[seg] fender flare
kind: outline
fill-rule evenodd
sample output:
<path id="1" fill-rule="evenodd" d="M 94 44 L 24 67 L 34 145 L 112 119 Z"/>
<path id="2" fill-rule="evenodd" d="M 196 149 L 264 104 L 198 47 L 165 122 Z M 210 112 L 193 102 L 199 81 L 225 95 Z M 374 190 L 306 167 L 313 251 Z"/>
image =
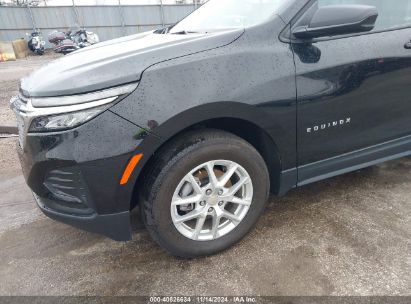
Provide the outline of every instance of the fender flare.
<path id="1" fill-rule="evenodd" d="M 192 126 L 209 120 L 227 118 L 240 119 L 251 123 L 264 130 L 266 130 L 268 126 L 274 124 L 267 113 L 257 107 L 248 104 L 237 102 L 215 102 L 194 107 L 184 111 L 157 126 L 150 131 L 160 137 L 162 141 L 166 141 L 182 131 Z M 274 142 L 275 142 L 271 135 L 267 133 Z"/>
<path id="2" fill-rule="evenodd" d="M 134 203 L 132 201 L 136 186 L 138 187 L 137 182 L 144 169 L 151 159 L 154 154 L 167 142 L 185 130 L 197 124 L 215 119 L 230 118 L 246 121 L 263 130 L 270 140 L 279 158 L 279 164 L 281 170 L 281 155 L 277 145 L 272 136 L 266 131 L 269 125 L 272 129 L 274 124 L 271 117 L 263 110 L 248 104 L 236 102 L 215 102 L 194 107 L 182 112 L 160 124 L 155 121 L 150 122 L 152 127 L 147 136 L 130 157 L 139 153 L 143 153 L 144 155 L 126 185 L 120 186 L 118 194 L 120 199 L 129 201 L 131 209 Z"/>

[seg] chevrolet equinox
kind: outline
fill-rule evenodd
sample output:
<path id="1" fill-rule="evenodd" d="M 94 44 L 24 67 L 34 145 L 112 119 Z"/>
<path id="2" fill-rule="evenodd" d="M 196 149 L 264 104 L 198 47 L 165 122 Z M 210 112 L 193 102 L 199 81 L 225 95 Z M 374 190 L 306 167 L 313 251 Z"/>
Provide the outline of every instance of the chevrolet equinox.
<path id="1" fill-rule="evenodd" d="M 131 240 L 130 213 L 138 207 L 148 232 L 158 244 L 174 255 L 189 257 L 209 255 L 223 250 L 236 243 L 250 231 L 264 210 L 269 193 L 280 196 L 292 188 L 411 154 L 411 1 L 365 0 L 211 0 L 177 24 L 158 30 L 120 38 L 77 51 L 40 68 L 21 81 L 19 96 L 12 99 L 11 106 L 17 117 L 19 132 L 18 150 L 25 177 L 39 207 L 46 215 L 62 222 L 121 241 Z"/>

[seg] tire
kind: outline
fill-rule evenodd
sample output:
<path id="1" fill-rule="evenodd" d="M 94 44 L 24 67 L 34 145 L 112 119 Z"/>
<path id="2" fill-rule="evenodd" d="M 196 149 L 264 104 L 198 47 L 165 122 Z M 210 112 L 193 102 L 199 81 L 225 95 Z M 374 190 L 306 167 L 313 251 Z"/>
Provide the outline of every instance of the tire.
<path id="1" fill-rule="evenodd" d="M 152 238 L 162 247 L 173 255 L 188 258 L 211 255 L 226 249 L 239 241 L 253 228 L 264 209 L 268 198 L 270 186 L 269 175 L 265 162 L 256 149 L 244 140 L 230 133 L 217 130 L 206 129 L 187 133 L 173 142 L 167 144 L 156 157 L 150 167 L 149 171 L 144 175 L 145 185 L 140 200 L 141 213 L 146 227 Z M 175 197 L 179 200 L 178 187 L 182 182 L 185 188 L 188 182 L 182 181 L 191 171 L 201 165 L 216 160 L 211 166 L 213 173 L 228 174 L 227 168 L 231 165 L 233 169 L 238 167 L 228 183 L 231 188 L 227 188 L 212 190 L 212 195 L 205 200 L 195 204 L 175 207 L 171 204 Z M 180 231 L 190 233 L 190 229 L 196 230 L 198 218 L 195 225 L 188 221 L 183 224 L 175 224 L 175 218 L 179 218 L 181 212 L 186 215 L 180 208 L 197 208 L 201 212 L 206 209 L 206 218 L 204 223 L 209 225 L 209 229 L 203 229 L 199 234 L 185 235 Z M 219 208 L 220 201 L 216 205 L 217 193 L 234 192 L 235 184 L 231 179 L 242 180 L 246 181 L 235 195 L 241 192 L 240 197 L 250 205 L 237 205 L 228 201 Z M 235 220 L 231 221 L 224 217 L 217 219 L 217 209 L 227 213 L 224 208 L 232 207 L 237 214 Z M 195 189 L 203 191 L 212 184 L 209 177 L 205 177 L 206 184 Z M 188 184 L 193 192 L 196 185 Z M 223 160 L 227 166 L 220 165 L 219 160 Z M 222 175 L 215 181 L 222 181 L 224 176 Z M 196 169 L 206 172 L 212 172 L 204 169 Z M 198 177 L 197 184 L 202 184 Z M 201 237 L 205 238 L 203 240 L 195 239 Z M 234 201 L 234 195 L 230 198 Z M 213 204 L 214 208 L 208 208 Z M 237 222 L 241 216 L 242 220 Z M 190 228 L 189 223 L 194 226 Z"/>

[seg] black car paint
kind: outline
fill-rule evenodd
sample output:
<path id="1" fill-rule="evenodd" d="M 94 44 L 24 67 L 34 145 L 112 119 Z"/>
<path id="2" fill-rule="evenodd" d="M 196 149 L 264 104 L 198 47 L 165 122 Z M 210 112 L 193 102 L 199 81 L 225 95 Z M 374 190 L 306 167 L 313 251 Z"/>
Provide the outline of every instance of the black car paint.
<path id="1" fill-rule="evenodd" d="M 130 240 L 130 222 L 123 219 L 129 218 L 130 202 L 130 197 L 123 194 L 124 188 L 119 187 L 119 182 L 128 161 L 133 154 L 136 147 L 142 147 L 143 138 L 148 135 L 146 131 L 118 116 L 110 111 L 106 111 L 91 121 L 74 129 L 61 132 L 37 134 L 28 136 L 24 148 L 18 147 L 19 156 L 27 183 L 36 195 L 40 207 L 47 215 L 76 226 L 80 225 L 84 229 L 94 232 L 99 232 L 118 240 Z M 48 188 L 53 181 L 56 189 L 62 188 L 65 193 L 81 199 L 81 204 L 70 204 L 76 206 L 84 206 L 89 207 L 83 212 L 83 208 L 63 208 L 68 199 L 56 198 Z M 153 144 L 159 139 L 155 136 L 150 136 L 146 143 Z M 124 225 L 114 224 L 118 222 L 118 217 Z M 61 172 L 58 176 L 55 172 L 57 171 Z M 100 220 L 103 216 L 105 221 Z M 132 188 L 127 190 L 132 192 Z M 125 218 L 124 213 L 128 213 Z"/>
<path id="2" fill-rule="evenodd" d="M 307 175 L 303 172 L 311 164 L 329 159 L 401 138 L 407 141 L 406 136 L 411 134 L 410 116 L 411 112 L 411 99 L 408 90 L 411 80 L 411 52 L 403 46 L 411 39 L 411 28 L 406 28 L 393 31 L 374 32 L 317 39 L 308 43 L 294 42 L 298 107 L 298 131 L 297 136 L 300 173 L 300 184 L 305 179 L 315 178 L 316 172 Z M 307 132 L 308 128 L 313 128 L 315 125 L 320 127 L 318 131 Z M 338 121 L 338 127 L 328 127 L 330 122 Z M 343 168 L 349 166 L 342 161 L 340 165 Z M 339 120 L 348 121 L 350 122 L 340 125 Z M 298 17 L 291 25 L 295 28 Z M 312 0 L 312 4 L 316 9 L 317 3 Z M 330 172 L 336 169 L 331 165 Z M 320 128 L 325 125 L 325 129 Z M 325 166 L 324 161 L 321 166 Z"/>
<path id="3" fill-rule="evenodd" d="M 45 79 L 40 86 L 33 86 L 33 79 L 58 65 L 58 61 L 35 73 L 22 84 L 23 93 L 32 96 L 54 96 L 85 92 L 140 79 L 138 88 L 110 109 L 89 122 L 72 130 L 42 134 L 29 134 L 26 145 L 20 154 L 28 184 L 37 195 L 40 208 L 49 216 L 90 231 L 97 232 L 118 240 L 131 239 L 129 213 L 136 202 L 134 194 L 146 165 L 162 145 L 182 131 L 195 125 L 227 119 L 254 127 L 263 133 L 265 143 L 273 157 L 267 160 L 276 169 L 272 174 L 273 193 L 283 194 L 293 187 L 392 158 L 410 154 L 411 148 L 409 117 L 411 113 L 411 105 L 404 87 L 411 78 L 410 63 L 411 53 L 402 46 L 411 36 L 410 29 L 379 33 L 370 33 L 337 39 L 320 39 L 308 43 L 292 39 L 291 30 L 297 14 L 316 1 L 290 1 L 289 7 L 266 23 L 250 28 L 200 37 L 183 37 L 184 42 L 159 49 L 153 48 L 143 55 L 128 52 L 120 62 L 119 69 L 113 74 L 103 60 L 89 83 L 74 80 L 69 87 L 61 75 L 70 76 L 81 72 L 81 67 L 71 67 L 61 73 L 51 87 Z M 44 183 L 51 170 L 80 171 L 82 194 L 85 204 L 92 211 L 88 214 L 57 212 L 50 207 L 50 192 Z M 120 187 L 119 181 L 129 159 L 137 153 L 145 153 L 127 184 Z M 352 121 L 345 126 L 308 134 L 306 130 L 316 124 L 348 118 Z M 382 88 L 370 95 L 366 92 L 387 81 L 404 90 L 390 93 Z M 82 50 L 83 55 L 98 48 L 113 47 L 115 41 Z M 130 43 L 133 37 L 117 40 Z M 74 53 L 69 58 L 85 57 Z M 390 107 L 389 102 L 394 102 L 397 107 Z M 374 99 L 384 95 L 383 101 Z"/>
<path id="4" fill-rule="evenodd" d="M 248 30 L 234 42 L 227 46 L 186 56 L 154 65 L 145 71 L 137 90 L 122 102 L 110 109 L 128 120 L 149 129 L 148 121 L 156 121 L 159 126 L 152 131 L 163 139 L 168 139 L 192 125 L 213 119 L 228 118 L 244 120 L 266 131 L 274 141 L 279 151 L 286 151 L 281 159 L 283 170 L 296 168 L 296 128 L 295 121 L 296 113 L 295 98 L 296 90 L 294 76 L 293 55 L 289 45 L 278 43 L 278 36 L 285 25 L 279 17 L 265 24 Z"/>
<path id="5" fill-rule="evenodd" d="M 243 30 L 234 30 L 221 33 L 188 35 L 157 35 L 150 33 L 143 33 L 116 39 L 84 48 L 52 62 L 37 70 L 27 77 L 22 79 L 21 90 L 26 96 L 36 97 L 61 96 L 91 92 L 132 82 L 138 81 L 141 77 L 142 72 L 148 67 L 159 62 L 226 45 L 230 43 L 242 34 Z M 46 73 L 48 77 L 43 77 Z"/>

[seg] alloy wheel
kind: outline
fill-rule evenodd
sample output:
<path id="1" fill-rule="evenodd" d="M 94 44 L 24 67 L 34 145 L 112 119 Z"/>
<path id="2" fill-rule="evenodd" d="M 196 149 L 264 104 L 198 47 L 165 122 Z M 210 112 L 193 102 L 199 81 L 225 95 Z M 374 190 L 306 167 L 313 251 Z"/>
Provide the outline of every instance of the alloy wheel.
<path id="1" fill-rule="evenodd" d="M 252 203 L 253 193 L 253 188 L 252 181 L 247 171 L 240 165 L 232 161 L 226 160 L 212 160 L 198 166 L 185 175 L 178 185 L 173 195 L 171 205 L 171 217 L 175 227 L 181 234 L 190 239 L 198 241 L 210 241 L 221 237 L 227 234 L 240 224 L 248 212 Z"/>

